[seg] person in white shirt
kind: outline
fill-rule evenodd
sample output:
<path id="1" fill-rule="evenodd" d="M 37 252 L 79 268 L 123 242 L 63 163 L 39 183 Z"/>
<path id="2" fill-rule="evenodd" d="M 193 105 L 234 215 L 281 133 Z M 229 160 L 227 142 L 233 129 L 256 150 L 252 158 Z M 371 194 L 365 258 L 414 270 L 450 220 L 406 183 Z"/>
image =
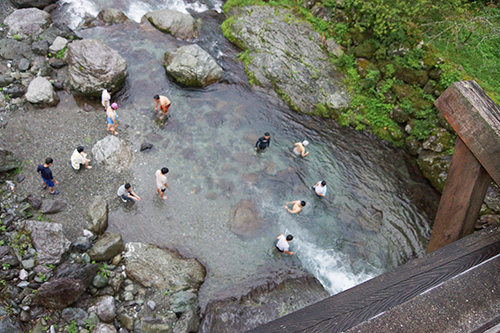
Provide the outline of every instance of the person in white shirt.
<path id="1" fill-rule="evenodd" d="M 323 197 L 326 195 L 327 189 L 326 185 L 326 181 L 322 180 L 324 181 L 317 182 L 312 188 L 317 196 Z"/>
<path id="2" fill-rule="evenodd" d="M 104 110 L 105 112 L 110 105 L 110 99 L 111 97 L 109 92 L 105 89 L 104 89 L 102 93 L 102 95 L 101 102 L 104 108 Z"/>
<path id="3" fill-rule="evenodd" d="M 169 171 L 169 169 L 165 167 L 164 166 L 161 170 L 157 170 L 155 174 L 156 175 L 157 193 L 160 194 L 161 198 L 163 199 L 167 199 L 167 197 L 165 194 L 165 190 L 169 188 L 167 184 L 167 179 L 166 175 Z"/>
<path id="4" fill-rule="evenodd" d="M 287 243 L 293 239 L 293 236 L 291 235 L 287 235 L 285 239 L 285 235 L 281 234 L 276 238 L 278 241 L 276 244 L 276 249 L 277 247 L 278 251 L 289 254 L 289 255 L 293 255 L 293 252 L 289 252 L 289 243 Z"/>
<path id="5" fill-rule="evenodd" d="M 83 166 L 87 169 L 91 169 L 93 167 L 88 165 L 91 160 L 87 159 L 87 154 L 83 152 L 84 148 L 83 146 L 78 146 L 73 153 L 71 157 L 71 164 L 74 170 L 80 170 L 81 166 Z"/>

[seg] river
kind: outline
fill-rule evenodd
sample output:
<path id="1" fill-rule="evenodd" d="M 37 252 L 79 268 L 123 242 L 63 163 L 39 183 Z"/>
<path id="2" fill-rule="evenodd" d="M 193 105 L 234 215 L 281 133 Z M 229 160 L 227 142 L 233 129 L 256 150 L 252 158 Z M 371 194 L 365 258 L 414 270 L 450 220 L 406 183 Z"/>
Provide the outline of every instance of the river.
<path id="1" fill-rule="evenodd" d="M 119 9 L 137 22 L 79 30 L 81 37 L 100 39 L 123 56 L 128 63 L 128 76 L 124 88 L 111 98 L 119 104 L 120 136 L 135 145 L 148 141 L 155 145 L 151 152 L 137 154 L 127 176 L 142 200 L 131 207 L 119 206 L 109 213 L 110 230 L 121 232 L 125 241 L 142 241 L 178 250 L 185 256 L 198 258 L 207 268 L 207 278 L 200 291 L 200 302 L 202 309 L 212 300 L 227 295 L 227 291 L 298 270 L 306 270 L 315 276 L 330 294 L 335 294 L 400 265 L 412 257 L 424 254 L 430 232 L 429 226 L 436 204 L 428 194 L 435 191 L 411 173 L 403 153 L 368 134 L 339 126 L 334 121 L 293 112 L 278 98 L 249 85 L 241 63 L 234 61 L 239 51 L 224 38 L 220 30 L 222 1 L 206 2 L 114 0 L 64 0 L 52 16 L 75 27 L 87 16 L 95 16 L 104 5 Z M 157 9 L 175 9 L 201 18 L 203 23 L 197 43 L 214 57 L 224 70 L 222 82 L 203 89 L 183 88 L 167 76 L 162 65 L 164 53 L 186 43 L 156 30 L 148 24 L 136 24 L 145 12 Z M 235 207 L 243 199 L 252 199 L 256 204 L 264 224 L 255 237 L 240 237 L 232 233 L 228 225 Z M 154 171 L 164 166 L 169 167 L 167 200 L 160 200 L 155 193 Z M 167 123 L 159 122 L 154 111 L 153 94 L 167 95 L 172 102 Z M 291 245 L 294 256 L 280 255 L 274 248 L 275 237 L 281 233 L 295 235 Z M 254 155 L 253 147 L 257 138 L 267 131 L 271 133 L 271 149 L 260 155 Z M 294 142 L 308 139 L 310 155 L 303 159 L 294 157 L 290 150 Z M 304 200 L 308 203 L 300 214 L 292 215 L 283 208 L 285 201 Z M 326 180 L 328 191 L 325 198 L 317 198 L 309 187 L 320 180 Z"/>

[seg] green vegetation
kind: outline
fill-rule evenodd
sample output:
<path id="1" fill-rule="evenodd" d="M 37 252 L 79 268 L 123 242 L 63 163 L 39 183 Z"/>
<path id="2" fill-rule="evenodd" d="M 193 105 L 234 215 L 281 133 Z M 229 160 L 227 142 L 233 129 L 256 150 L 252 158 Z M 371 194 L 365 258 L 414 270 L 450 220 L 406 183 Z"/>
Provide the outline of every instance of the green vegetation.
<path id="1" fill-rule="evenodd" d="M 75 321 L 73 321 L 75 320 L 71 321 L 70 325 L 69 325 L 65 327 L 65 331 L 67 331 L 69 333 L 78 333 L 78 327 Z"/>
<path id="2" fill-rule="evenodd" d="M 67 50 L 67 47 L 64 47 L 64 48 L 57 52 L 56 56 L 54 56 L 58 59 L 62 59 L 64 55 Z"/>

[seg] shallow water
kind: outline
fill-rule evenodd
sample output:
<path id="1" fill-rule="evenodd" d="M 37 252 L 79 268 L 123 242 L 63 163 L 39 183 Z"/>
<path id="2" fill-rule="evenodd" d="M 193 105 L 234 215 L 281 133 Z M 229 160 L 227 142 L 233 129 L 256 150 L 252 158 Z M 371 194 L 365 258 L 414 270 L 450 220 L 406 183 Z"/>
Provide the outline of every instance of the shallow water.
<path id="1" fill-rule="evenodd" d="M 433 203 L 423 202 L 417 193 L 434 190 L 411 179 L 402 153 L 367 135 L 348 128 L 341 128 L 332 121 L 295 113 L 280 100 L 249 86 L 241 65 L 233 61 L 238 51 L 224 39 L 218 27 L 221 19 L 203 15 L 203 27 L 197 43 L 214 56 L 225 71 L 223 82 L 203 89 L 182 88 L 166 75 L 162 63 L 164 53 L 186 44 L 152 28 L 149 24 L 139 25 L 135 23 L 88 29 L 79 32 L 83 37 L 100 39 L 119 52 L 128 62 L 128 77 L 124 88 L 111 99 L 119 104 L 120 121 L 118 130 L 136 152 L 132 167 L 125 175 L 143 200 L 131 206 L 121 205 L 110 213 L 110 230 L 122 232 L 125 241 L 142 241 L 177 249 L 184 255 L 198 258 L 207 268 L 207 278 L 200 292 L 200 301 L 203 309 L 209 301 L 236 292 L 234 286 L 241 286 L 241 291 L 262 279 L 270 279 L 304 269 L 315 275 L 332 295 L 401 264 L 413 256 L 423 254 L 430 233 L 429 224 Z M 230 231 L 228 224 L 235 207 L 240 199 L 254 199 L 264 222 L 257 236 L 242 239 Z M 167 95 L 172 101 L 167 122 L 160 121 L 155 113 L 152 96 L 157 93 Z M 169 167 L 167 201 L 156 196 L 154 172 L 164 166 Z M 281 233 L 291 233 L 296 238 L 290 243 L 294 256 L 281 255 L 274 250 L 275 237 Z M 253 149 L 256 139 L 267 131 L 272 134 L 271 150 L 256 156 Z M 310 155 L 303 159 L 294 157 L 290 150 L 294 142 L 308 139 Z M 283 207 L 285 200 L 304 200 L 308 203 L 299 215 L 289 214 Z M 325 198 L 317 198 L 309 188 L 322 178 L 327 181 L 328 192 Z M 140 144 L 147 141 L 155 145 L 151 151 L 143 153 L 137 151 Z M 68 4 L 55 16 L 70 17 L 71 1 L 65 0 Z M 133 1 L 132 5 L 148 7 L 152 2 Z M 101 1 L 94 0 L 91 7 L 98 11 Z M 115 0 L 112 4 L 125 6 L 130 2 Z"/>

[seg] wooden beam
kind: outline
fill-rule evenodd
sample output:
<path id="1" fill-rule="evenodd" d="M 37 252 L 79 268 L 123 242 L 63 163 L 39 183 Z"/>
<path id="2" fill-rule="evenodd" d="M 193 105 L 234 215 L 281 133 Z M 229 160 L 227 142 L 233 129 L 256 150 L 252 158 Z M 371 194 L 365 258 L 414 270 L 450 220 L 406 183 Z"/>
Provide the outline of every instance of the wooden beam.
<path id="1" fill-rule="evenodd" d="M 486 171 L 460 138 L 457 138 L 447 179 L 441 198 L 438 210 L 433 227 L 430 241 L 428 247 L 428 253 L 434 251 L 459 239 L 472 233 L 488 186 L 491 182 L 491 178 Z"/>
<path id="2" fill-rule="evenodd" d="M 454 82 L 434 103 L 459 136 L 496 183 L 500 186 L 500 107 L 493 102 L 475 81 Z"/>

